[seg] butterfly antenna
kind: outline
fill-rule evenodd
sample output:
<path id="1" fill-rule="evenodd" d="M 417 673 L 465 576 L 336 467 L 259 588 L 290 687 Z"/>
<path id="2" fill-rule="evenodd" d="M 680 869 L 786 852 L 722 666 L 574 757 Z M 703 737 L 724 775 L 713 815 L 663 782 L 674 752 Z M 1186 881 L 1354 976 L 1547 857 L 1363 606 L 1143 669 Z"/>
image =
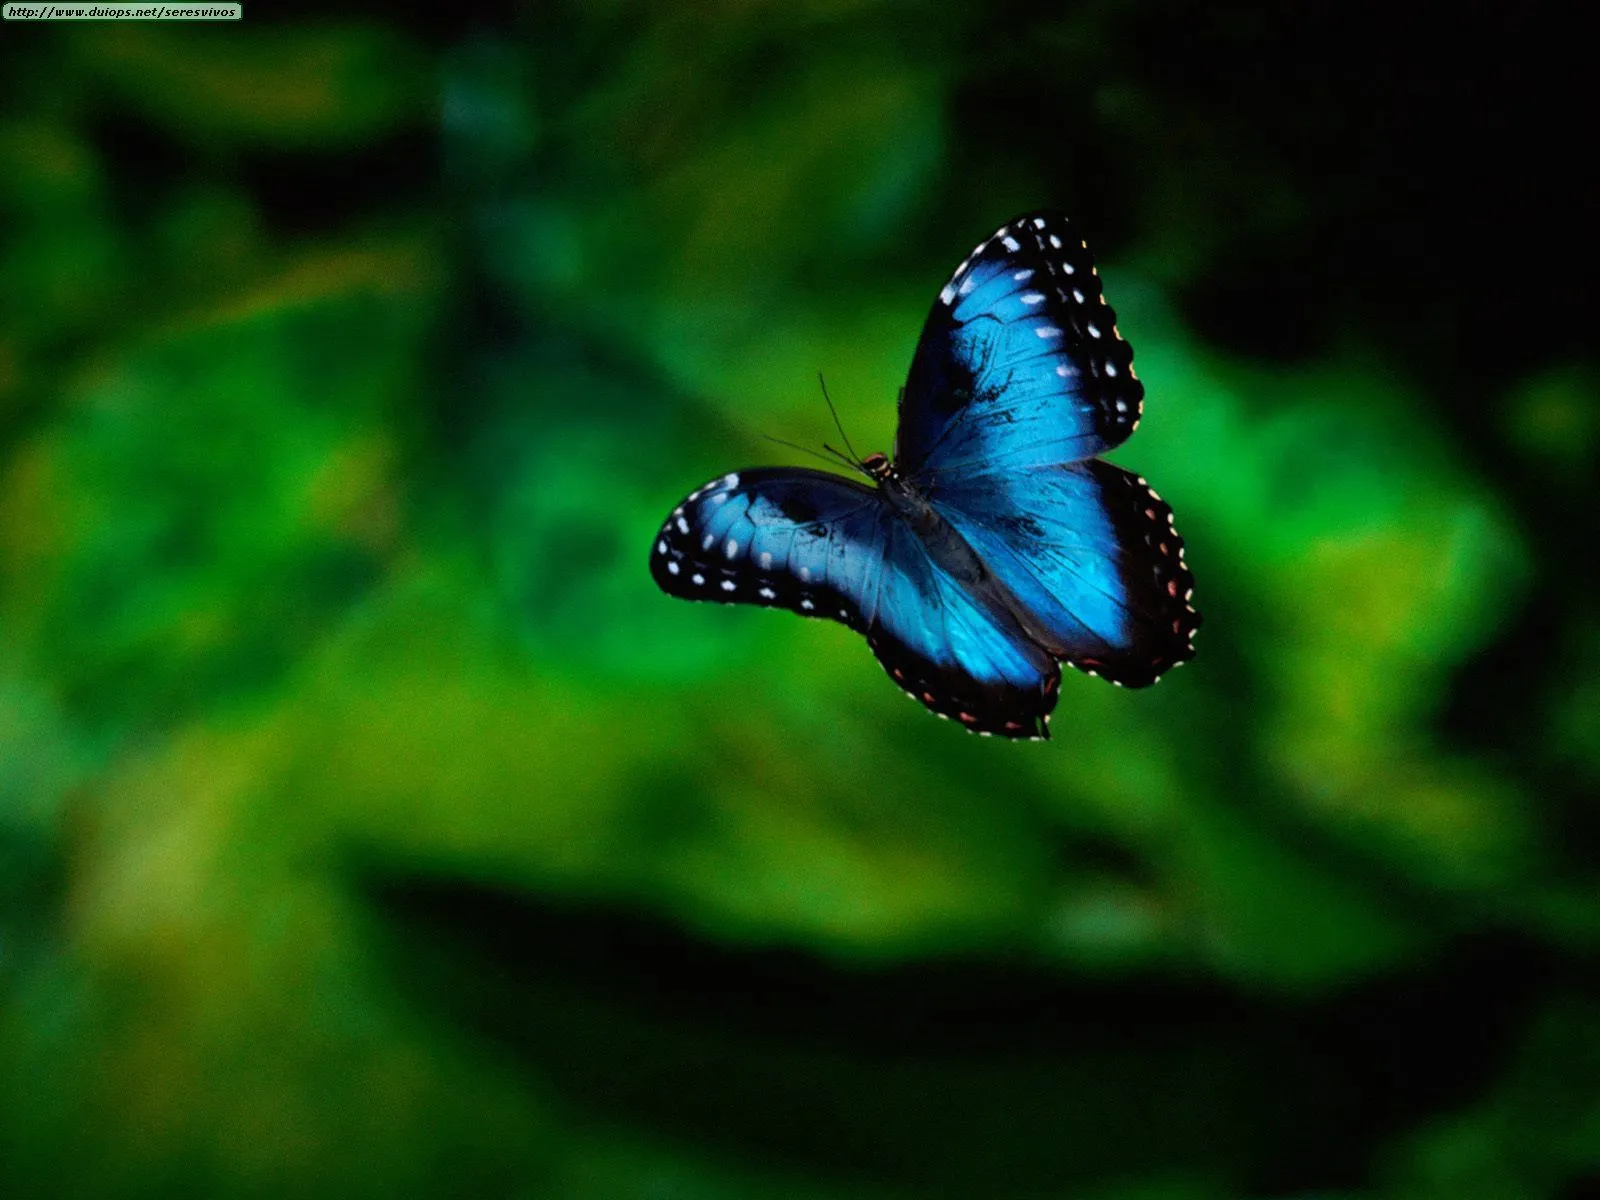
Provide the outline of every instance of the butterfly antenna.
<path id="1" fill-rule="evenodd" d="M 824 378 L 819 371 L 819 380 L 826 402 L 836 426 L 848 449 L 850 457 L 846 461 L 858 469 L 864 470 L 860 457 L 856 454 L 844 429 L 829 395 Z"/>
<path id="2" fill-rule="evenodd" d="M 806 447 L 769 435 L 762 434 L 766 439 L 776 443 L 807 454 L 831 465 L 833 460 L 825 455 Z"/>
<path id="3" fill-rule="evenodd" d="M 828 444 L 824 444 L 824 449 L 830 453 L 841 463 L 853 470 L 866 475 L 870 478 L 870 473 L 866 469 L 863 464 Z"/>

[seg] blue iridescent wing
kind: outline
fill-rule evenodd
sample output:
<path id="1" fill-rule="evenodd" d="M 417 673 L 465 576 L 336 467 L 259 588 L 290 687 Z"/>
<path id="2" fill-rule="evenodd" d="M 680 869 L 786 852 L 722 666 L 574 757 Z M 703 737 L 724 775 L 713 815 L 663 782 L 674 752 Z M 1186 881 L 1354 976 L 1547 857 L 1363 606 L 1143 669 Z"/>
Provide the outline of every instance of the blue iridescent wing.
<path id="1" fill-rule="evenodd" d="M 1092 460 L 1020 473 L 1003 471 L 942 477 L 928 498 L 1027 611 L 1026 630 L 1033 640 L 1080 669 L 1132 688 L 1152 684 L 1168 669 L 1193 657 L 1192 639 L 1201 619 L 1190 604 L 1194 584 L 1170 508 L 1141 478 L 1108 463 Z"/>
<path id="2" fill-rule="evenodd" d="M 1048 739 L 1048 721 L 1058 696 L 1060 673 L 1055 659 L 1026 633 L 1014 612 L 992 603 L 984 587 L 990 573 L 983 569 L 957 580 L 934 562 L 918 535 L 907 522 L 891 515 L 886 518 L 885 558 L 873 605 L 875 623 L 868 627 L 868 640 L 883 667 L 903 690 L 939 715 L 959 721 L 969 730 L 1013 738 Z"/>
<path id="3" fill-rule="evenodd" d="M 913 529 L 889 508 L 880 492 L 832 474 L 801 468 L 772 468 L 730 473 L 693 492 L 669 515 L 652 546 L 651 573 L 662 590 L 677 597 L 788 608 L 803 615 L 837 620 L 864 634 L 880 663 L 901 688 L 938 714 L 955 719 L 974 731 L 1013 737 L 1048 737 L 1045 719 L 1056 702 L 1060 675 L 1055 660 L 1023 632 L 1013 614 L 986 604 L 967 586 L 936 565 Z"/>
<path id="4" fill-rule="evenodd" d="M 1132 372 L 1132 351 L 1117 332 L 1115 313 L 1105 302 L 1092 257 L 1064 216 L 1039 212 L 1015 219 L 977 247 L 958 268 L 931 307 L 901 399 L 895 459 L 901 472 L 924 485 L 947 474 L 974 469 L 1020 471 L 1084 460 L 1119 445 L 1133 431 L 1141 412 L 1143 388 Z"/>
<path id="5" fill-rule="evenodd" d="M 1017 600 L 1030 637 L 1060 659 L 1126 686 L 1144 686 L 1193 654 L 1191 639 L 1200 621 L 1189 603 L 1193 585 L 1169 509 L 1143 480 L 1093 458 L 1128 438 L 1142 413 L 1143 388 L 1133 373 L 1131 348 L 1121 338 L 1089 252 L 1063 216 L 1036 212 L 1009 222 L 967 256 L 932 306 L 901 400 L 897 464 Z"/>

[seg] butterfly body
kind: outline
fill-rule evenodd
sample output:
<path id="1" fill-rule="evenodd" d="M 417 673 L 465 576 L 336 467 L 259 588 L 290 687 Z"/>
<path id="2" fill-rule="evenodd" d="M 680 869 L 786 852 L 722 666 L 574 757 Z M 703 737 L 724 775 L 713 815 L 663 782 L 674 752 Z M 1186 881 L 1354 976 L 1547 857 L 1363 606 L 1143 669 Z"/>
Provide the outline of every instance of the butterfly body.
<path id="1" fill-rule="evenodd" d="M 1142 479 L 1094 457 L 1127 437 L 1141 413 L 1143 393 L 1086 249 L 1055 214 L 1030 214 L 1003 227 L 967 257 L 933 305 L 902 396 L 895 460 L 873 453 L 858 464 L 868 484 L 808 468 L 770 468 L 730 473 L 696 490 L 672 511 L 656 540 L 650 566 L 659 587 L 678 597 L 760 604 L 840 621 L 861 632 L 895 683 L 930 709 L 979 733 L 1043 739 L 1058 695 L 1060 661 L 1129 686 L 1144 686 L 1193 653 L 1190 641 L 1200 619 L 1189 604 L 1193 583 L 1169 509 Z"/>

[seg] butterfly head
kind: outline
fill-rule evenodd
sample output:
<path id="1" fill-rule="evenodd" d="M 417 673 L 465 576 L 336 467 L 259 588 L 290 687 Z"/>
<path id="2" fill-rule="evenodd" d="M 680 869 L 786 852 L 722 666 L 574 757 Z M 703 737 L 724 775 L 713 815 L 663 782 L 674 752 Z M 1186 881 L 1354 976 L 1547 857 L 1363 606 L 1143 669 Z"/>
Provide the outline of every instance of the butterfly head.
<path id="1" fill-rule="evenodd" d="M 893 467 L 886 455 L 878 452 L 873 452 L 864 457 L 861 462 L 862 469 L 875 481 L 881 483 L 888 479 L 893 473 Z"/>

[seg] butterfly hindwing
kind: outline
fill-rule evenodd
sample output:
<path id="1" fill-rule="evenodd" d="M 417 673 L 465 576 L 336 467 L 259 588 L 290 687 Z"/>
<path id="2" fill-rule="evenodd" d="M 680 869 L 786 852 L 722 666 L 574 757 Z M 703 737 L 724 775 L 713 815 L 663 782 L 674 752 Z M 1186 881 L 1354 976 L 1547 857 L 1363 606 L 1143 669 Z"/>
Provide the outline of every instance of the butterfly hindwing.
<path id="1" fill-rule="evenodd" d="M 1012 737 L 1047 737 L 1044 719 L 1055 704 L 1060 674 L 1052 657 L 1025 635 L 1009 612 L 996 611 L 935 563 L 911 527 L 891 511 L 878 492 L 831 474 L 800 468 L 773 468 L 730 473 L 696 490 L 669 514 L 652 547 L 651 573 L 664 592 L 685 598 L 786 607 L 803 615 L 835 619 L 865 634 L 875 655 L 898 685 L 925 706 L 974 730 Z"/>
<path id="2" fill-rule="evenodd" d="M 888 519 L 883 572 L 878 582 L 868 640 L 877 658 L 900 688 L 939 715 L 956 720 L 972 731 L 1014 738 L 1048 738 L 1048 715 L 1055 706 L 1060 679 L 1056 660 L 1025 633 L 1013 614 L 986 602 L 982 591 L 937 565 L 911 526 L 892 516 Z"/>
<path id="3" fill-rule="evenodd" d="M 1132 370 L 1132 350 L 1117 331 L 1115 312 L 1106 304 L 1092 256 L 1067 220 L 1058 214 L 1037 212 L 1008 223 L 973 251 L 942 289 L 927 318 L 901 400 L 896 459 L 900 471 L 913 478 L 973 469 L 1020 470 L 1083 460 L 1115 447 L 1130 435 L 1142 411 L 1143 388 Z"/>
<path id="4" fill-rule="evenodd" d="M 935 508 L 952 525 L 1029 613 L 1028 633 L 1054 655 L 1119 684 L 1138 688 L 1153 683 L 1165 671 L 1193 656 L 1192 638 L 1201 620 L 1190 604 L 1194 584 L 1170 508 L 1140 477 L 1100 460 L 1017 473 L 1003 472 L 965 475 L 942 482 L 929 496 Z"/>

